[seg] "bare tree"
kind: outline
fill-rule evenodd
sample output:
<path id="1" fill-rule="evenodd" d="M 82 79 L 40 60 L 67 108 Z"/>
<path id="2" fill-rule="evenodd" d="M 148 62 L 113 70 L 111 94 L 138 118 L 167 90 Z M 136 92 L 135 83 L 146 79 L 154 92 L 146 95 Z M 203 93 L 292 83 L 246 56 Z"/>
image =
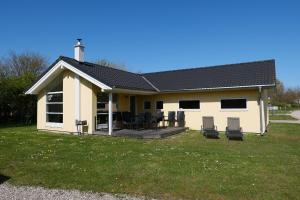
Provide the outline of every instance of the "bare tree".
<path id="1" fill-rule="evenodd" d="M 38 75 L 43 71 L 47 64 L 46 58 L 36 53 L 28 52 L 18 54 L 14 52 L 11 52 L 8 57 L 4 60 L 4 64 L 3 64 L 7 71 L 11 76 L 17 76 L 17 77 L 21 76 L 25 74 L 33 74 L 31 75 L 36 76 Z"/>
<path id="2" fill-rule="evenodd" d="M 101 60 L 97 60 L 92 63 L 94 63 L 99 65 L 113 68 L 123 70 L 128 71 L 128 70 L 125 64 L 116 63 L 108 60 L 106 59 L 99 59 Z"/>

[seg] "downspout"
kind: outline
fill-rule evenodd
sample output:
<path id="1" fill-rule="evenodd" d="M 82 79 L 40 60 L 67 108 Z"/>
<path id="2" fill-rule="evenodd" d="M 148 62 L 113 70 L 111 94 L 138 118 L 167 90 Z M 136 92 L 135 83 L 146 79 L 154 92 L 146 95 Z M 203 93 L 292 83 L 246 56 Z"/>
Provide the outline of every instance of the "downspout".
<path id="1" fill-rule="evenodd" d="M 259 102 L 260 106 L 260 135 L 263 136 L 265 132 L 265 118 L 264 107 L 263 94 L 263 90 L 261 86 L 259 88 L 259 98 L 260 104 Z"/>
<path id="2" fill-rule="evenodd" d="M 81 106 L 80 106 L 81 104 L 80 99 L 81 95 L 80 86 L 80 79 L 79 75 L 75 74 L 75 105 L 74 103 L 75 107 L 75 129 L 77 133 L 81 133 L 82 130 L 80 129 L 81 127 L 76 124 L 76 123 L 78 123 L 76 122 L 81 120 Z"/>

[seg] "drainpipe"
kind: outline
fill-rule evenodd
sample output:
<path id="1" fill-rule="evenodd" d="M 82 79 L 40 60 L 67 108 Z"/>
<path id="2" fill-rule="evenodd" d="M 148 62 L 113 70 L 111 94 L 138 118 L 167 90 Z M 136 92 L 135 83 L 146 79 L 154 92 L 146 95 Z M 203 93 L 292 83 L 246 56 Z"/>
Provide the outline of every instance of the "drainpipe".
<path id="1" fill-rule="evenodd" d="M 109 113 L 108 118 L 108 134 L 111 135 L 112 135 L 113 129 L 113 112 L 112 114 L 113 110 L 113 106 L 112 108 L 113 104 L 113 97 L 112 92 L 109 92 L 109 111 L 108 115 Z"/>
<path id="2" fill-rule="evenodd" d="M 259 92 L 260 108 L 260 123 L 261 127 L 260 128 L 261 135 L 262 137 L 265 132 L 265 114 L 264 109 L 265 111 L 264 107 L 263 94 L 263 90 L 261 86 L 259 88 Z"/>
<path id="3" fill-rule="evenodd" d="M 80 92 L 81 94 L 80 87 L 80 79 L 79 75 L 75 74 L 75 92 L 74 90 L 75 96 L 75 122 L 79 121 L 81 120 L 81 108 L 80 103 L 81 105 L 80 99 L 81 95 Z M 76 132 L 81 133 L 82 129 L 81 131 L 80 127 L 75 123 L 75 128 Z M 79 130 L 77 129 L 79 128 Z"/>

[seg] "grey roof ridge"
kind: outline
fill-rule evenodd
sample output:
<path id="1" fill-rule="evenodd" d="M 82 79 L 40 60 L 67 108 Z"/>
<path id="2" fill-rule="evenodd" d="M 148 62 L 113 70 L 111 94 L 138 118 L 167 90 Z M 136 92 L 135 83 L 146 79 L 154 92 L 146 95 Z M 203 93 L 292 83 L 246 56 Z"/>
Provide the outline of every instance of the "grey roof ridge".
<path id="1" fill-rule="evenodd" d="M 146 82 L 158 92 L 160 92 L 160 90 L 152 83 L 150 82 L 152 81 L 150 81 L 145 77 L 142 75 L 140 75 Z"/>
<path id="2" fill-rule="evenodd" d="M 170 70 L 159 71 L 153 72 L 143 73 L 140 75 L 147 75 L 159 73 L 164 73 L 180 71 L 185 71 L 199 69 L 210 69 L 223 67 L 235 65 L 251 64 L 254 63 L 268 62 L 272 61 L 275 62 L 275 60 L 273 57 L 272 59 L 268 59 L 255 61 L 244 62 L 236 63 L 227 64 L 217 65 L 198 67 L 193 67 L 185 68 Z"/>

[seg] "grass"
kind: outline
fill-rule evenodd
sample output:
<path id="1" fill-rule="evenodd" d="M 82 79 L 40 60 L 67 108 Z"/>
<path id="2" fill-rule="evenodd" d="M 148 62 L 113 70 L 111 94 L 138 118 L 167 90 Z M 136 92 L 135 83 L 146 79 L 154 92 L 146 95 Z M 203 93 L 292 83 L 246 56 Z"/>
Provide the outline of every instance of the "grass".
<path id="1" fill-rule="evenodd" d="M 300 125 L 294 124 L 272 124 L 268 134 L 263 137 L 247 134 L 244 141 L 227 141 L 222 134 L 220 140 L 204 139 L 197 131 L 191 131 L 161 140 L 144 140 L 99 136 L 76 136 L 36 132 L 35 127 L 12 127 L 0 128 L 0 174 L 11 177 L 8 182 L 18 185 L 37 185 L 52 188 L 90 190 L 98 192 L 125 193 L 133 195 L 142 195 L 162 199 L 296 199 L 300 197 Z"/>
<path id="2" fill-rule="evenodd" d="M 297 119 L 289 115 L 270 115 L 270 120 L 297 120 Z"/>

